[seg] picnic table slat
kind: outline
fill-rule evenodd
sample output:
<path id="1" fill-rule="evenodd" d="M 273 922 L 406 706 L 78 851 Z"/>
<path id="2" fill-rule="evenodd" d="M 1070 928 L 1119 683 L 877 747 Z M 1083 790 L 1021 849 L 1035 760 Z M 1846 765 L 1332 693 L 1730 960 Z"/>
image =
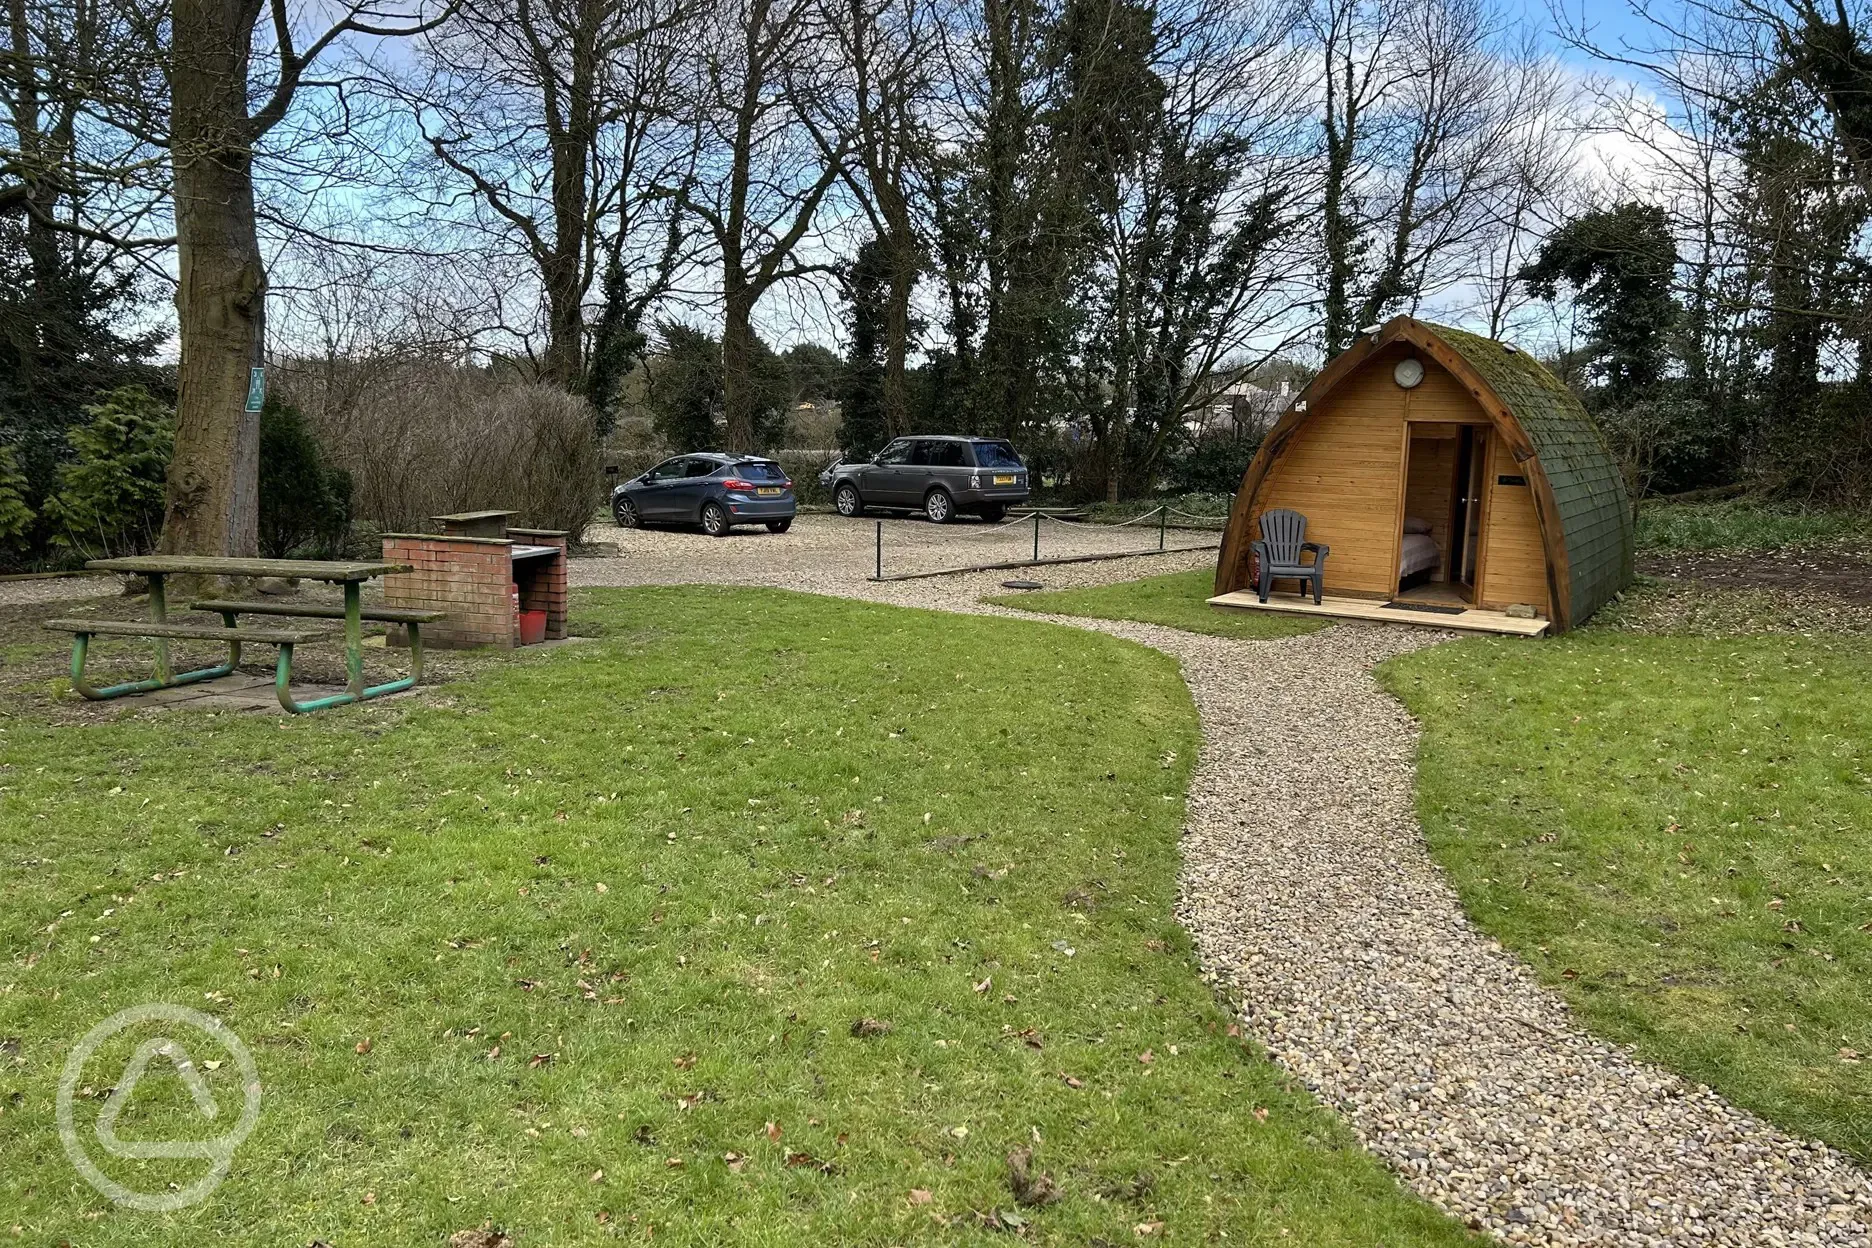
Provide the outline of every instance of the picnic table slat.
<path id="1" fill-rule="evenodd" d="M 267 616 L 344 620 L 345 608 L 338 605 L 269 602 L 257 600 L 214 599 L 189 602 L 188 609 L 196 611 L 208 611 Z M 360 619 L 367 622 L 409 624 L 433 623 L 447 618 L 448 612 L 418 608 L 364 606 L 360 611 Z"/>
<path id="2" fill-rule="evenodd" d="M 336 561 L 173 555 L 146 555 L 86 561 L 86 568 L 93 570 L 142 575 L 202 575 L 281 578 L 339 582 L 357 582 L 389 574 L 412 571 L 410 565 L 380 561 Z"/>
<path id="3" fill-rule="evenodd" d="M 234 641 L 296 645 L 321 640 L 330 634 L 325 631 L 243 627 L 230 629 L 222 626 L 178 623 L 101 620 L 55 619 L 42 622 L 42 627 L 50 631 L 97 636 L 156 638 L 229 642 Z"/>

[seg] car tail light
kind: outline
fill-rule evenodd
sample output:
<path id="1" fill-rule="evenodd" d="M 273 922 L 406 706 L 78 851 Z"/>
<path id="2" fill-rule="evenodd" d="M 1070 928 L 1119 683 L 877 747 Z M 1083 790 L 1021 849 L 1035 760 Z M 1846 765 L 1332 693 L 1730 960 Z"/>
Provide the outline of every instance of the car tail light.
<path id="1" fill-rule="evenodd" d="M 757 487 L 751 482 L 737 478 L 729 478 L 724 483 L 724 488 L 730 491 L 743 492 L 751 492 Z"/>

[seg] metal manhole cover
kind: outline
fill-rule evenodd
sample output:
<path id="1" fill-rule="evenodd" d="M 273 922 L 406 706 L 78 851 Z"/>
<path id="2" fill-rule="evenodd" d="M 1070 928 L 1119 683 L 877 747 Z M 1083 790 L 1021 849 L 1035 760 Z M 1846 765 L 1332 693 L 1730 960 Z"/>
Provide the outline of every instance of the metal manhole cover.
<path id="1" fill-rule="evenodd" d="M 1037 581 L 1020 579 L 1001 581 L 1001 586 L 1008 589 L 1029 591 L 1043 589 L 1043 584 Z"/>

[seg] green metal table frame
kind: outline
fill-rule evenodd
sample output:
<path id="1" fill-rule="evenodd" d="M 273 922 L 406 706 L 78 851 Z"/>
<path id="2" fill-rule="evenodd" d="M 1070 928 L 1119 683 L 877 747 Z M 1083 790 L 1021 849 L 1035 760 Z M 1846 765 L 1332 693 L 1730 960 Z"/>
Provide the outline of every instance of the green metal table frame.
<path id="1" fill-rule="evenodd" d="M 71 662 L 71 676 L 74 688 L 88 700 L 107 700 L 123 696 L 185 685 L 228 675 L 235 670 L 240 658 L 240 641 L 230 640 L 228 658 L 222 664 L 179 674 L 173 673 L 168 637 L 153 637 L 155 648 L 155 677 L 96 689 L 84 678 L 84 669 L 88 655 L 90 634 L 75 633 Z M 147 572 L 152 623 L 167 623 L 166 580 L 161 572 Z"/>
<path id="2" fill-rule="evenodd" d="M 347 692 L 300 703 L 291 694 L 290 675 L 294 647 L 292 643 L 280 644 L 276 671 L 276 691 L 281 706 L 290 713 L 299 714 L 380 697 L 410 689 L 420 682 L 423 658 L 419 623 L 412 621 L 403 625 L 407 630 L 411 653 L 410 673 L 405 677 L 368 687 L 364 684 L 362 642 L 361 593 L 359 581 L 348 581 L 343 584 L 345 599 L 345 638 L 347 673 Z M 220 613 L 229 629 L 236 627 L 237 612 L 223 609 Z M 239 642 L 230 643 L 237 657 Z"/>
<path id="3" fill-rule="evenodd" d="M 171 574 L 240 575 L 298 575 L 316 579 L 339 579 L 344 593 L 344 637 L 347 677 L 346 692 L 299 703 L 291 694 L 290 679 L 294 643 L 279 643 L 275 684 L 280 705 L 289 713 L 300 714 L 384 696 L 412 688 L 421 676 L 422 656 L 419 624 L 407 623 L 412 655 L 410 675 L 367 688 L 364 682 L 361 583 L 359 576 L 330 577 L 313 562 L 285 561 L 216 560 L 209 558 L 180 558 L 168 567 L 156 566 L 162 557 L 142 557 L 126 559 L 90 561 L 86 567 L 129 572 L 147 578 L 152 623 L 167 623 L 166 577 Z M 155 637 L 155 678 L 94 689 L 82 676 L 90 635 L 75 634 L 71 668 L 74 687 L 86 699 L 101 700 L 190 684 L 232 674 L 241 659 L 241 641 L 230 638 L 227 659 L 221 664 L 178 674 L 173 672 L 168 638 Z M 228 628 L 236 627 L 236 612 L 222 611 L 224 621 Z M 234 569 L 240 566 L 258 568 L 265 565 L 268 570 L 243 573 Z M 367 565 L 401 571 L 401 565 Z"/>

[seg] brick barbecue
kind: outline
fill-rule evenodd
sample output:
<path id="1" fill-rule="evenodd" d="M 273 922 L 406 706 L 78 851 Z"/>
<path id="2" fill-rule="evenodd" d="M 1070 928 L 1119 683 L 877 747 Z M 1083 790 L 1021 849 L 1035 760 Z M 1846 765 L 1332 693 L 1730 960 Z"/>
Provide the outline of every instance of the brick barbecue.
<path id="1" fill-rule="evenodd" d="M 545 639 L 558 639 L 566 636 L 567 567 L 567 535 L 564 531 L 511 528 L 505 523 L 511 512 L 485 511 L 433 517 L 444 529 L 441 534 L 383 534 L 384 559 L 410 565 L 413 571 L 384 577 L 385 602 L 389 605 L 447 611 L 446 620 L 423 627 L 424 645 L 446 648 L 496 647 L 509 649 L 521 644 L 519 620 L 513 607 L 513 585 L 519 585 L 520 611 L 545 611 Z M 392 630 L 391 644 L 404 644 L 397 630 Z"/>

